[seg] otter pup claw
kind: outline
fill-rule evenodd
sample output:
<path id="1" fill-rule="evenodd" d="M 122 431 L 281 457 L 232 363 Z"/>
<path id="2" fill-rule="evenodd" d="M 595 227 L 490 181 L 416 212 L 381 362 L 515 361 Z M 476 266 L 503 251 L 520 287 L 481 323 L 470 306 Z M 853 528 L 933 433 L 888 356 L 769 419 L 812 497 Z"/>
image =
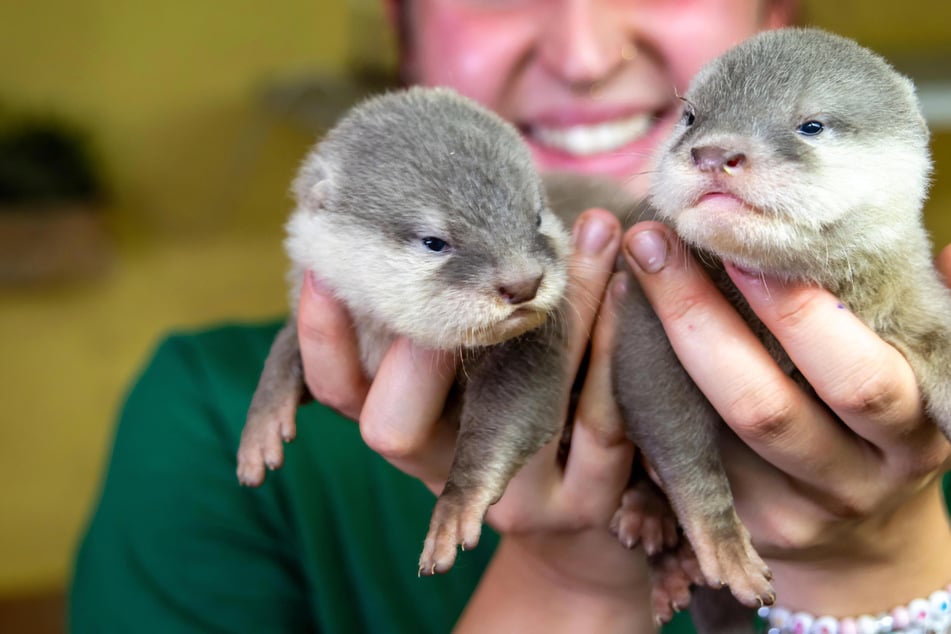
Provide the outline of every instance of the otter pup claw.
<path id="1" fill-rule="evenodd" d="M 420 569 L 431 570 L 430 574 L 442 573 L 448 571 L 454 563 L 457 555 L 457 549 L 470 550 L 476 547 L 481 535 L 482 521 L 489 505 L 472 499 L 476 496 L 467 496 L 461 491 L 447 485 L 446 489 L 437 501 L 419 562 Z"/>
<path id="2" fill-rule="evenodd" d="M 669 622 L 673 617 L 675 613 L 688 607 L 690 603 L 691 592 L 690 587 L 692 580 L 681 564 L 681 557 L 679 553 L 674 551 L 665 551 L 658 555 L 650 557 L 648 561 L 651 583 L 651 603 L 655 621 L 659 625 Z"/>
<path id="3" fill-rule="evenodd" d="M 680 540 L 676 517 L 667 500 L 651 481 L 644 479 L 636 481 L 623 495 L 620 506 L 611 520 L 610 529 L 624 546 L 629 549 L 641 543 L 648 555 L 658 555 L 662 550 L 676 547 Z"/>

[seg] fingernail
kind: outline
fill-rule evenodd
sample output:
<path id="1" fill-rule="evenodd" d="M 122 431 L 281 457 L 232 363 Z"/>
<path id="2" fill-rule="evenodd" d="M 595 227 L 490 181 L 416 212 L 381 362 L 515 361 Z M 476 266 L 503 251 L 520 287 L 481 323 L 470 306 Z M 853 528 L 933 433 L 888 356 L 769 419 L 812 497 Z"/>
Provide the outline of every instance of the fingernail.
<path id="1" fill-rule="evenodd" d="M 781 288 L 781 283 L 777 280 L 773 280 L 767 277 L 762 273 L 742 268 L 730 262 L 724 262 L 724 266 L 731 275 L 734 282 L 743 294 L 749 299 L 754 299 L 754 296 L 759 298 L 760 300 L 769 302 L 772 300 L 771 289 Z"/>
<path id="2" fill-rule="evenodd" d="M 763 281 L 763 274 L 759 272 L 741 267 L 731 262 L 724 261 L 724 266 L 731 268 L 737 272 L 740 276 L 753 282 L 759 282 Z"/>
<path id="3" fill-rule="evenodd" d="M 668 246 L 665 237 L 656 230 L 648 229 L 638 233 L 628 240 L 627 244 L 629 252 L 639 267 L 646 273 L 657 273 L 666 266 L 668 254 Z"/>
<path id="4" fill-rule="evenodd" d="M 310 269 L 305 272 L 305 283 L 308 283 L 314 292 L 322 296 L 328 296 L 332 293 L 329 287 L 325 284 L 323 280 L 317 277 Z"/>
<path id="5" fill-rule="evenodd" d="M 611 290 L 612 296 L 616 299 L 623 298 L 627 292 L 627 278 L 626 274 L 620 273 L 615 273 L 613 281 L 612 279 Z"/>
<path id="6" fill-rule="evenodd" d="M 583 221 L 576 234 L 575 239 L 575 245 L 580 252 L 589 255 L 594 255 L 603 251 L 612 238 L 612 231 L 610 225 L 596 216 L 590 216 Z"/>

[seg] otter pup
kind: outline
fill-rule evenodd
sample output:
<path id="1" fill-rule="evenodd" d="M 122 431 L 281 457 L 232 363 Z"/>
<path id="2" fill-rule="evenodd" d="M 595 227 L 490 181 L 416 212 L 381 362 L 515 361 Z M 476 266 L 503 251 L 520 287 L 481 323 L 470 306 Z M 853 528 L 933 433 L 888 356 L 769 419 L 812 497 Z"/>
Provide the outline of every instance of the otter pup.
<path id="1" fill-rule="evenodd" d="M 930 172 L 929 135 L 911 83 L 875 54 L 852 41 L 819 30 L 791 28 L 760 33 L 703 67 L 685 94 L 683 117 L 663 148 L 649 198 L 657 218 L 671 225 L 708 267 L 712 277 L 760 337 L 781 367 L 802 386 L 809 387 L 779 344 L 754 315 L 723 270 L 722 261 L 784 280 L 813 283 L 829 289 L 845 306 L 905 355 L 915 372 L 928 413 L 951 438 L 951 296 L 932 266 L 930 242 L 920 218 Z M 615 363 L 616 392 L 631 436 L 655 468 L 710 586 L 726 583 L 741 602 L 752 607 L 774 601 L 768 569 L 751 545 L 749 534 L 737 517 L 717 447 L 717 436 L 724 427 L 719 416 L 680 365 L 655 315 L 633 282 L 621 317 Z M 655 598 L 655 610 L 663 621 L 670 616 L 669 597 L 662 589 Z M 623 542 L 637 541 L 621 528 Z"/>
<path id="2" fill-rule="evenodd" d="M 458 439 L 449 478 L 436 504 L 418 568 L 422 575 L 448 570 L 454 562 L 457 546 L 475 547 L 485 513 L 523 462 L 558 433 L 566 379 L 559 312 L 567 281 L 568 234 L 548 206 L 545 192 L 530 155 L 513 126 L 482 107 L 446 89 L 414 88 L 371 98 L 352 109 L 307 156 L 292 186 L 297 205 L 287 225 L 286 248 L 292 261 L 290 280 L 292 315 L 275 340 L 251 404 L 239 448 L 237 474 L 242 485 L 260 486 L 267 468 L 277 469 L 283 461 L 283 443 L 295 436 L 295 413 L 304 389 L 295 314 L 302 277 L 309 270 L 333 289 L 354 319 L 363 368 L 371 378 L 393 338 L 402 335 L 430 348 L 459 351 L 462 367 L 457 378 L 461 403 L 448 409 L 458 415 Z"/>

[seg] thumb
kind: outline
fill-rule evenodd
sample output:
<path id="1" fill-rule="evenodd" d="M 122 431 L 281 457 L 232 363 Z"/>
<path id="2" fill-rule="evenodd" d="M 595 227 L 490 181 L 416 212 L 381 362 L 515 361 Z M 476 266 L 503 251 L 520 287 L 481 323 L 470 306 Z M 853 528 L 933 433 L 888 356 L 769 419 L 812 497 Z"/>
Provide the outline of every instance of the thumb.
<path id="1" fill-rule="evenodd" d="M 326 286 L 309 271 L 305 276 L 301 289 L 297 315 L 299 342 L 305 381 L 311 393 L 316 400 L 355 420 L 359 417 L 369 386 L 369 381 L 362 368 L 356 335 L 349 313 Z"/>
<path id="2" fill-rule="evenodd" d="M 937 268 L 944 278 L 946 284 L 951 288 L 951 243 L 950 245 L 945 246 L 936 259 Z"/>

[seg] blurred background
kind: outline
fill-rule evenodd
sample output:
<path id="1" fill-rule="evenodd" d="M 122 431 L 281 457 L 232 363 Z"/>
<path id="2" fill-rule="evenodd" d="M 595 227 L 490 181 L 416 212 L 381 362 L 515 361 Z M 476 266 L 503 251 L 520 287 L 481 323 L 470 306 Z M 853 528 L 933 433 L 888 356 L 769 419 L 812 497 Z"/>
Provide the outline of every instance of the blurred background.
<path id="1" fill-rule="evenodd" d="M 394 47 L 376 0 L 187 0 L 156 3 L 97 0 L 0 1 L 0 377 L 0 631 L 57 631 L 74 549 L 98 490 L 118 407 L 129 384 L 159 338 L 170 331 L 228 320 L 262 320 L 281 316 L 286 308 L 281 226 L 291 206 L 286 189 L 300 159 L 324 127 L 357 97 L 382 86 L 393 70 Z M 852 37 L 882 53 L 917 80 L 932 128 L 936 170 L 926 220 L 938 245 L 951 242 L 951 5 L 941 0 L 904 0 L 899 9 L 885 0 L 805 0 L 802 20 Z"/>

